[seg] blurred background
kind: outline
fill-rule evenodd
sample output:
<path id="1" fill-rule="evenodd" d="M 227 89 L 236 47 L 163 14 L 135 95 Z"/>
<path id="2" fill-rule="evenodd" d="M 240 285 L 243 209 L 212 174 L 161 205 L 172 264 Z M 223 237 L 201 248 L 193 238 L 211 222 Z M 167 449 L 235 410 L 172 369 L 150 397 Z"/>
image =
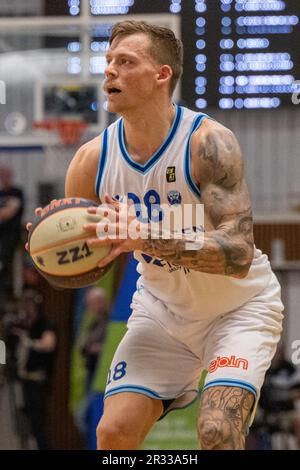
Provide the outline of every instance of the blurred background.
<path id="1" fill-rule="evenodd" d="M 268 254 L 281 283 L 286 315 L 282 343 L 266 380 L 260 408 L 247 444 L 249 448 L 300 449 L 299 365 L 300 361 L 300 132 L 300 6 L 297 0 L 0 0 L 0 421 L 0 449 L 95 449 L 95 430 L 102 408 L 102 398 L 111 357 L 125 330 L 131 296 L 136 282 L 135 263 L 131 256 L 120 258 L 111 271 L 93 288 L 61 291 L 54 290 L 37 274 L 23 248 L 26 237 L 25 223 L 32 218 L 35 207 L 46 205 L 51 199 L 63 196 L 64 177 L 70 161 L 80 145 L 99 133 L 116 118 L 107 112 L 102 86 L 106 50 L 111 25 L 125 17 L 141 19 L 171 28 L 183 41 L 185 49 L 184 74 L 174 96 L 174 101 L 214 117 L 236 133 L 245 157 L 247 178 L 253 202 L 256 245 Z M 198 403 L 186 410 L 172 414 L 157 424 L 145 443 L 147 449 L 197 449 L 195 425 Z"/>

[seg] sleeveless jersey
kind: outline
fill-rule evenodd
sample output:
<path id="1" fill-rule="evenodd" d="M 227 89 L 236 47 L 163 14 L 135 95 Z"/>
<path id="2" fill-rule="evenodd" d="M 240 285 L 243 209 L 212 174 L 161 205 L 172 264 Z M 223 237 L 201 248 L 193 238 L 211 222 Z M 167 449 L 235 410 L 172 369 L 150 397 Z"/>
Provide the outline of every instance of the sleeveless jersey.
<path id="1" fill-rule="evenodd" d="M 96 194 L 102 201 L 105 193 L 120 200 L 125 196 L 130 203 L 150 205 L 155 203 L 157 208 L 162 204 L 198 204 L 201 199 L 201 191 L 192 178 L 190 167 L 190 146 L 191 136 L 208 116 L 201 113 L 196 113 L 184 107 L 176 106 L 176 114 L 169 132 L 164 142 L 146 163 L 142 164 L 136 162 L 130 157 L 125 144 L 123 118 L 118 119 L 103 132 L 96 184 Z M 138 264 L 137 269 L 141 276 L 138 281 L 138 288 L 145 288 L 155 297 L 164 303 L 173 313 L 191 320 L 196 320 L 217 316 L 236 309 L 263 290 L 269 282 L 272 273 L 267 256 L 255 248 L 254 258 L 248 275 L 243 280 L 223 275 L 203 273 L 170 263 L 163 259 L 159 259 L 139 251 L 133 252 Z M 205 224 L 204 228 L 207 232 L 210 227 Z M 159 216 L 158 210 L 155 217 Z"/>

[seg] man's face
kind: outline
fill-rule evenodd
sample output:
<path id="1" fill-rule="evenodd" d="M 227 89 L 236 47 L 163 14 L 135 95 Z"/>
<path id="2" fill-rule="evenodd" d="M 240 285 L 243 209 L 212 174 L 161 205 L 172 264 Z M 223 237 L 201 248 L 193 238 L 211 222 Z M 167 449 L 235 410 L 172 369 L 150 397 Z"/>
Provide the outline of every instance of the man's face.
<path id="1" fill-rule="evenodd" d="M 115 38 L 110 47 L 107 53 L 107 67 L 105 71 L 106 79 L 104 83 L 104 90 L 108 98 L 108 108 L 110 112 L 120 113 L 135 109 L 142 109 L 146 102 L 153 98 L 153 93 L 156 88 L 160 67 L 150 55 L 149 50 L 151 43 L 147 35 L 140 33 L 121 38 Z"/>

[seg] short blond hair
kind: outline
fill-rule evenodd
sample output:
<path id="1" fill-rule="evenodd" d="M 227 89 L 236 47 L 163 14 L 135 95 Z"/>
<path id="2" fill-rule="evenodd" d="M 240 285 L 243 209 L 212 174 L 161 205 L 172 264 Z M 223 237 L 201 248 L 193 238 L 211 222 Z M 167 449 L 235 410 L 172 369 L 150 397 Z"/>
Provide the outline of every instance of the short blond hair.
<path id="1" fill-rule="evenodd" d="M 124 37 L 139 33 L 144 33 L 151 39 L 150 55 L 159 65 L 169 65 L 173 72 L 170 82 L 170 95 L 172 95 L 175 89 L 176 85 L 182 74 L 183 66 L 183 43 L 177 38 L 172 30 L 168 28 L 155 25 L 142 21 L 127 20 L 117 23 L 113 26 L 109 42 L 110 45 L 116 37 Z"/>

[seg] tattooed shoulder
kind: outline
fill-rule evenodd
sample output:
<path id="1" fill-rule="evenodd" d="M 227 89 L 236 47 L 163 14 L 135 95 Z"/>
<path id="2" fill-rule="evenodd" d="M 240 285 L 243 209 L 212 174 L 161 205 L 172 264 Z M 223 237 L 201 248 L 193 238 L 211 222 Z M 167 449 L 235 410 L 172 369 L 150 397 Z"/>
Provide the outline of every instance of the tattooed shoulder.
<path id="1" fill-rule="evenodd" d="M 238 142 L 233 132 L 220 124 L 213 121 L 208 122 L 196 132 L 193 138 L 192 147 L 192 158 L 193 166 L 198 169 L 198 180 L 200 184 L 212 183 L 218 186 L 229 189 L 234 188 L 241 179 L 243 174 L 243 162 L 241 150 Z"/>

